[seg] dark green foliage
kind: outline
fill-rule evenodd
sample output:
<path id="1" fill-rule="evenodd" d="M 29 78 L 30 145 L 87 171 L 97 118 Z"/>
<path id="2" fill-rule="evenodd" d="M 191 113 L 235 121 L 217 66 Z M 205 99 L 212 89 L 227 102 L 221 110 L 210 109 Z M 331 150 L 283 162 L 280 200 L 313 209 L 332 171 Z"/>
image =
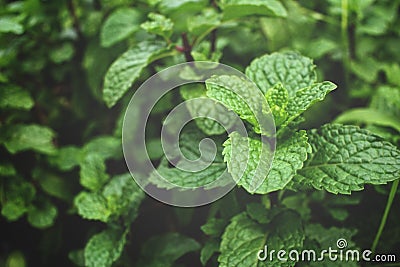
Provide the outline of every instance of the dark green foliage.
<path id="1" fill-rule="evenodd" d="M 384 1 L 204 0 L 164 0 L 12 1 L 0 0 L 0 205 L 1 211 L 0 266 L 295 266 L 360 266 L 361 262 L 333 262 L 325 258 L 322 262 L 270 261 L 260 262 L 256 254 L 267 245 L 276 250 L 326 249 L 340 238 L 346 239 L 348 248 L 371 248 L 390 189 L 386 184 L 400 179 L 400 102 L 399 1 Z M 163 97 L 151 113 L 146 146 L 157 172 L 142 174 L 158 187 L 170 189 L 171 185 L 154 178 L 161 175 L 179 187 L 206 185 L 223 173 L 239 180 L 238 186 L 223 198 L 204 207 L 193 209 L 173 208 L 155 201 L 144 193 L 127 171 L 121 147 L 121 130 L 125 109 L 132 95 L 142 82 L 158 71 L 179 63 L 192 60 L 222 62 L 241 71 L 258 86 L 259 94 L 270 105 L 257 115 L 252 112 L 251 105 L 260 103 L 260 97 L 251 93 L 252 83 L 232 76 L 214 76 L 201 85 L 186 85 Z M 235 125 L 234 115 L 243 120 L 249 136 L 234 132 L 228 134 L 217 121 L 199 117 L 182 130 L 180 144 L 183 154 L 192 160 L 199 158 L 198 143 L 205 137 L 215 140 L 217 155 L 208 168 L 196 173 L 187 172 L 170 165 L 162 152 L 159 131 L 169 111 L 181 102 L 200 97 L 206 102 L 186 102 L 187 114 L 217 117 L 229 127 Z M 395 253 L 400 246 L 399 202 L 396 198 L 377 246 L 377 252 Z M 260 136 L 276 137 L 276 149 L 270 168 Z M 256 118 L 273 114 L 277 133 L 264 128 Z M 256 172 L 266 178 L 257 189 L 251 184 Z M 235 153 L 233 148 L 250 149 L 249 163 L 244 153 Z M 232 88 L 246 96 L 247 104 L 232 92 Z M 230 109 L 232 117 L 221 111 Z M 184 75 L 196 75 L 188 70 Z M 216 80 L 226 86 L 215 85 Z"/>

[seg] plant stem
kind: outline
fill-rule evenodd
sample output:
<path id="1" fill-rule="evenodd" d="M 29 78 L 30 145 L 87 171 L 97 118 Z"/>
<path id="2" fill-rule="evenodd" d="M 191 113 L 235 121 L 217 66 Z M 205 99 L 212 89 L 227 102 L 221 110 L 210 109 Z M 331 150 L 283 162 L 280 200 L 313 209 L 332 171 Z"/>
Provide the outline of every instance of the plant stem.
<path id="1" fill-rule="evenodd" d="M 380 225 L 372 245 L 371 250 L 374 253 L 379 241 L 384 228 L 387 220 L 388 215 L 390 211 L 394 198 L 396 194 L 400 179 L 398 179 L 394 181 L 391 188 L 383 216 L 382 217 Z"/>
<path id="2" fill-rule="evenodd" d="M 184 49 L 183 52 L 185 56 L 186 61 L 189 62 L 194 61 L 194 60 L 191 54 L 192 46 L 190 44 L 186 33 L 183 33 L 181 34 L 183 46 Z"/>

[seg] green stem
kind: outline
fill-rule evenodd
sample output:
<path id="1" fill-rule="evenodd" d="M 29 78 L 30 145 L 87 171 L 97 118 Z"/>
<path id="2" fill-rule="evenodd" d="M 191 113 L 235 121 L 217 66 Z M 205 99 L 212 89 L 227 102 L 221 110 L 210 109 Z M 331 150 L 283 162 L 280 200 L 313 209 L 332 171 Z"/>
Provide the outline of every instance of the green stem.
<path id="1" fill-rule="evenodd" d="M 382 217 L 380 225 L 372 245 L 371 250 L 374 253 L 379 241 L 384 228 L 387 220 L 388 215 L 390 211 L 394 198 L 396 194 L 400 179 L 398 179 L 393 182 L 389 195 L 384 213 Z"/>

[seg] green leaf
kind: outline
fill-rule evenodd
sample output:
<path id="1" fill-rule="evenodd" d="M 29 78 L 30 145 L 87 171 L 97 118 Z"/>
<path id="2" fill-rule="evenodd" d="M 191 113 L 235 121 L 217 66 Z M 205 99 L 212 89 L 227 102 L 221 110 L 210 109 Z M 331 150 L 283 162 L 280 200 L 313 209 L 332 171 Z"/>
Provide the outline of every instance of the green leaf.
<path id="1" fill-rule="evenodd" d="M 1 214 L 5 217 L 10 221 L 14 221 L 20 218 L 27 211 L 29 206 L 35 195 L 36 191 L 32 184 L 25 181 L 14 176 L 11 180 L 4 181 L 4 194 L 2 197 L 2 205 Z M 1 182 L 3 183 L 3 179 Z"/>
<path id="2" fill-rule="evenodd" d="M 52 154 L 56 151 L 54 146 L 52 140 L 55 134 L 51 129 L 43 126 L 37 125 L 28 125 L 18 124 L 10 127 L 7 131 L 6 135 L 7 137 L 4 143 L 8 151 L 14 154 L 21 151 L 30 150 L 34 150 L 40 153 L 48 154 Z"/>
<path id="3" fill-rule="evenodd" d="M 186 171 L 175 167 L 171 168 L 167 166 L 166 161 L 163 161 L 155 171 L 149 176 L 149 181 L 156 185 L 160 188 L 164 188 L 169 189 L 177 187 L 190 188 L 195 188 L 203 186 L 206 186 L 211 183 L 220 179 L 223 180 L 230 179 L 224 173 L 226 169 L 226 164 L 222 162 L 211 163 L 210 166 L 202 170 L 194 172 L 190 171 Z M 165 180 L 169 182 L 169 183 L 161 181 Z"/>
<path id="4" fill-rule="evenodd" d="M 229 172 L 237 183 L 239 185 L 244 187 L 249 193 L 254 193 L 261 182 L 266 178 L 272 159 L 269 144 L 262 144 L 261 140 L 254 139 L 247 137 L 242 137 L 238 132 L 234 132 L 229 135 L 229 137 L 226 142 L 225 140 L 223 153 L 225 162 L 227 162 Z"/>
<path id="5" fill-rule="evenodd" d="M 193 86 L 184 86 L 180 88 L 180 92 L 184 100 L 188 100 L 193 99 L 192 101 L 186 101 L 185 103 L 188 110 L 192 117 L 194 116 L 196 124 L 205 134 L 210 135 L 218 135 L 223 133 L 226 131 L 219 122 L 221 122 L 227 127 L 228 131 L 236 122 L 234 114 L 230 113 L 221 104 L 217 103 L 213 103 L 206 95 L 206 91 L 203 85 L 197 85 Z M 210 119 L 212 118 L 216 118 L 216 120 Z M 202 117 L 200 118 L 195 118 L 197 117 Z"/>
<path id="6" fill-rule="evenodd" d="M 205 266 L 214 253 L 218 252 L 219 250 L 219 244 L 217 240 L 212 239 L 207 241 L 201 250 L 200 256 L 200 260 L 203 266 Z"/>
<path id="7" fill-rule="evenodd" d="M 400 122 L 397 117 L 391 116 L 377 110 L 369 108 L 357 108 L 348 110 L 341 114 L 335 119 L 335 123 L 342 123 L 357 122 L 365 124 L 372 124 L 386 127 L 390 127 L 400 132 Z"/>
<path id="8" fill-rule="evenodd" d="M 33 107 L 34 103 L 34 102 L 30 94 L 25 90 L 19 87 L 11 85 L 7 85 L 9 86 L 4 86 L 0 91 L 0 108 L 11 108 L 29 110 Z"/>
<path id="9" fill-rule="evenodd" d="M 80 173 L 80 182 L 84 187 L 93 191 L 99 190 L 109 178 L 108 174 L 106 172 L 106 167 L 104 162 L 101 157 L 96 154 L 88 154 L 83 160 L 81 164 Z"/>
<path id="10" fill-rule="evenodd" d="M 93 139 L 89 142 L 85 144 L 83 148 L 83 152 L 82 153 L 86 155 L 90 154 L 94 154 L 103 160 L 110 159 L 108 158 L 116 159 L 120 159 L 122 156 L 122 145 L 121 140 L 122 139 L 111 136 L 100 136 Z"/>
<path id="11" fill-rule="evenodd" d="M 16 170 L 12 164 L 8 162 L 1 162 L 0 165 L 0 176 L 13 176 L 17 174 Z"/>
<path id="12" fill-rule="evenodd" d="M 49 161 L 50 163 L 58 168 L 63 171 L 68 171 L 79 165 L 79 163 L 82 159 L 82 154 L 81 149 L 74 146 L 66 146 L 59 149 L 58 149 L 56 154 L 49 157 Z"/>
<path id="13" fill-rule="evenodd" d="M 69 180 L 59 176 L 46 170 L 41 169 L 39 168 L 35 168 L 32 173 L 32 176 L 39 185 L 40 185 L 41 189 L 49 195 L 63 200 L 69 203 L 72 199 L 72 185 Z"/>
<path id="14" fill-rule="evenodd" d="M 288 118 L 284 124 L 288 124 L 300 115 L 315 103 L 324 99 L 327 93 L 331 92 L 332 90 L 336 89 L 337 86 L 331 82 L 326 81 L 321 83 L 316 83 L 312 85 L 297 91 L 293 97 L 289 101 L 287 107 Z"/>
<path id="15" fill-rule="evenodd" d="M 207 9 L 203 10 L 202 14 L 194 17 L 192 17 L 187 20 L 188 28 L 189 32 L 195 35 L 196 36 L 203 34 L 217 27 L 221 24 L 221 15 L 215 11 L 215 9 Z"/>
<path id="16" fill-rule="evenodd" d="M 103 98 L 108 107 L 113 107 L 116 103 L 132 85 L 140 75 L 143 69 L 156 58 L 156 56 L 163 52 L 166 47 L 165 43 L 155 42 L 147 42 L 146 41 L 139 43 L 127 51 L 116 60 L 111 66 L 107 72 L 104 82 L 103 94 Z"/>
<path id="17" fill-rule="evenodd" d="M 106 199 L 101 195 L 96 193 L 86 192 L 83 191 L 77 195 L 74 200 L 74 203 L 78 211 L 78 214 L 82 216 L 83 218 L 91 220 L 98 220 L 103 222 L 107 222 L 110 216 L 110 212 L 108 208 Z"/>
<path id="18" fill-rule="evenodd" d="M 111 229 L 107 229 L 93 236 L 92 236 L 86 245 L 84 251 L 85 266 L 92 267 L 110 267 L 120 256 L 122 252 L 126 242 L 126 234 L 118 230 Z"/>
<path id="19" fill-rule="evenodd" d="M 190 252 L 196 251 L 200 249 L 199 243 L 192 239 L 178 233 L 168 233 L 161 236 L 154 236 L 149 239 L 145 243 L 142 247 L 142 257 L 138 262 L 137 266 L 166 266 L 164 267 L 172 266 L 175 261 L 184 255 Z M 157 256 L 155 258 L 154 254 L 155 250 L 157 252 Z"/>
<path id="20" fill-rule="evenodd" d="M 0 17 L 0 32 L 3 33 L 8 33 L 21 34 L 24 32 L 24 28 L 23 25 L 20 24 L 18 20 L 19 20 L 18 17 L 14 16 L 4 16 Z"/>
<path id="21" fill-rule="evenodd" d="M 28 210 L 28 216 L 27 218 L 29 223 L 33 226 L 40 229 L 48 228 L 48 227 L 52 226 L 57 216 L 57 209 L 51 202 L 47 201 L 42 201 L 36 205 L 31 205 Z"/>
<path id="22" fill-rule="evenodd" d="M 50 54 L 50 57 L 53 62 L 58 64 L 70 60 L 74 54 L 74 46 L 70 43 L 64 43 L 64 44 L 56 48 L 51 50 L 49 56 Z"/>
<path id="23" fill-rule="evenodd" d="M 221 267 L 228 266 L 259 266 L 263 264 L 258 258 L 257 255 L 260 250 L 264 250 L 264 246 L 267 245 L 270 252 L 272 248 L 277 251 L 281 249 L 288 251 L 294 249 L 298 250 L 302 247 L 304 238 L 303 228 L 299 215 L 292 211 L 283 211 L 274 216 L 268 225 L 262 225 L 248 217 L 247 213 L 242 213 L 232 218 L 231 222 L 227 227 L 222 237 L 222 241 L 220 245 L 220 249 L 221 253 L 218 259 Z M 288 261 L 287 262 L 279 261 L 276 258 L 270 263 L 274 266 L 293 266 L 294 264 Z"/>
<path id="24" fill-rule="evenodd" d="M 227 223 L 226 220 L 222 219 L 214 218 L 210 218 L 205 224 L 201 226 L 201 230 L 207 235 L 211 236 L 212 237 L 219 237 L 222 233 Z"/>
<path id="25" fill-rule="evenodd" d="M 230 75 L 221 75 L 219 76 L 214 76 L 206 80 L 207 96 L 221 103 L 230 110 L 232 110 L 239 115 L 242 119 L 246 120 L 253 125 L 256 132 L 260 134 L 260 127 L 263 128 L 262 132 L 268 133 L 268 129 L 263 129 L 269 125 L 268 116 L 263 115 L 262 112 L 269 113 L 269 108 L 265 99 L 261 98 L 257 89 L 252 82 L 241 77 Z"/>
<path id="26" fill-rule="evenodd" d="M 252 61 L 250 65 L 246 69 L 246 74 L 251 80 L 255 82 L 260 89 L 265 93 L 272 87 L 279 83 L 281 83 L 288 91 L 290 97 L 293 97 L 299 89 L 310 86 L 315 83 L 317 78 L 314 65 L 312 60 L 295 52 L 285 52 L 283 53 L 274 53 L 269 55 L 265 55 Z"/>
<path id="27" fill-rule="evenodd" d="M 136 214 L 139 206 L 141 202 L 144 198 L 144 194 L 142 190 L 138 186 L 129 173 L 127 174 L 119 175 L 112 178 L 108 184 L 104 188 L 102 193 L 107 202 L 108 208 L 112 214 L 118 216 L 127 214 L 131 209 Z"/>
<path id="28" fill-rule="evenodd" d="M 101 46 L 105 47 L 109 47 L 125 39 L 131 35 L 131 34 L 139 29 L 139 25 L 142 17 L 140 12 L 132 8 L 124 7 L 113 11 L 104 23 L 101 29 L 100 36 Z"/>
<path id="29" fill-rule="evenodd" d="M 275 125 L 279 127 L 282 123 L 286 121 L 288 114 L 288 113 L 286 109 L 288 104 L 288 98 L 289 98 L 287 90 L 281 85 L 283 84 L 278 83 L 278 84 L 271 88 L 266 92 L 265 96 L 270 107 L 272 113 L 274 117 Z"/>
<path id="30" fill-rule="evenodd" d="M 370 107 L 384 113 L 397 118 L 400 117 L 400 88 L 398 87 L 394 87 L 382 86 L 377 89 L 371 100 Z"/>
<path id="31" fill-rule="evenodd" d="M 312 147 L 312 152 L 311 157 L 307 160 L 303 169 L 299 170 L 296 177 L 293 181 L 297 183 L 302 183 L 309 184 L 318 189 L 324 189 L 332 193 L 350 194 L 353 191 L 358 191 L 363 189 L 365 184 L 385 184 L 398 178 L 400 174 L 400 151 L 394 146 L 366 130 L 361 129 L 355 126 L 345 126 L 337 124 L 328 124 L 318 129 L 311 130 L 308 134 L 310 143 Z"/>
<path id="32" fill-rule="evenodd" d="M 179 147 L 164 147 L 168 153 L 169 157 L 175 161 L 175 165 L 181 168 L 169 167 L 166 159 L 162 160 L 156 171 L 152 172 L 148 180 L 159 187 L 169 189 L 177 187 L 177 186 L 187 188 L 196 188 L 202 186 L 209 187 L 207 186 L 213 187 L 232 181 L 231 177 L 225 172 L 226 166 L 221 156 L 222 148 L 221 140 L 217 139 L 213 140 L 216 146 L 216 152 L 211 142 L 203 143 L 201 147 L 199 147 L 200 141 L 207 137 L 199 131 L 186 131 L 181 134 L 179 140 Z M 189 166 L 183 165 L 187 163 L 180 156 L 179 152 L 189 160 L 198 160 L 196 164 L 188 162 Z M 208 184 L 218 180 L 219 181 L 211 185 Z M 203 153 L 201 154 L 199 149 L 201 149 Z M 195 169 L 191 167 L 195 165 Z M 169 182 L 169 183 L 163 181 L 165 180 Z"/>
<path id="33" fill-rule="evenodd" d="M 153 13 L 149 13 L 148 17 L 149 19 L 150 20 L 145 22 L 140 25 L 146 32 L 154 34 L 159 35 L 168 40 L 172 33 L 174 25 L 171 19 L 167 18 L 164 16 L 160 14 Z"/>
<path id="34" fill-rule="evenodd" d="M 220 5 L 223 11 L 225 21 L 226 20 L 252 15 L 260 15 L 278 17 L 286 17 L 287 15 L 286 9 L 284 7 L 279 1 L 273 0 L 267 0 L 269 1 L 261 0 L 222 0 Z"/>

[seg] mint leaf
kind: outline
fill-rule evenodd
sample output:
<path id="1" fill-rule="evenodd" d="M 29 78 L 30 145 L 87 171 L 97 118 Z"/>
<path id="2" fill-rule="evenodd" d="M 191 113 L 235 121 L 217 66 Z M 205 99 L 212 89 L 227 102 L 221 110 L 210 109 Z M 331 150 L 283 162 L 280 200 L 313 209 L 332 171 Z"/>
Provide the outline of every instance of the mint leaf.
<path id="1" fill-rule="evenodd" d="M 195 35 L 200 35 L 210 31 L 215 28 L 221 24 L 221 15 L 218 13 L 213 9 L 205 9 L 202 13 L 201 15 L 195 16 L 187 20 L 188 28 L 189 32 Z"/>
<path id="2" fill-rule="evenodd" d="M 126 234 L 121 232 L 120 230 L 111 229 L 107 229 L 93 236 L 92 236 L 86 245 L 84 251 L 85 266 L 92 267 L 110 267 L 120 256 L 122 252 L 125 245 L 126 239 Z"/>
<path id="3" fill-rule="evenodd" d="M 103 222 L 107 222 L 110 216 L 110 212 L 108 208 L 106 199 L 101 195 L 97 193 L 94 193 L 82 191 L 74 198 L 74 203 L 77 209 L 79 215 L 86 219 L 93 220 L 98 220 Z"/>
<path id="4" fill-rule="evenodd" d="M 20 20 L 17 16 L 2 16 L 0 19 L 0 32 L 3 33 L 8 33 L 21 34 L 24 32 L 24 28 L 22 24 L 19 23 L 19 19 Z"/>
<path id="5" fill-rule="evenodd" d="M 142 248 L 142 257 L 138 262 L 137 266 L 172 266 L 175 261 L 184 255 L 190 252 L 196 251 L 200 249 L 199 243 L 192 239 L 178 233 L 168 233 L 161 236 L 155 236 L 146 241 Z M 157 251 L 157 257 L 154 257 L 154 251 Z"/>
<path id="6" fill-rule="evenodd" d="M 210 218 L 205 224 L 201 226 L 201 230 L 207 235 L 214 237 L 219 237 L 223 231 L 227 223 L 226 220 L 222 219 L 214 218 Z"/>
<path id="7" fill-rule="evenodd" d="M 400 116 L 400 88 L 397 87 L 381 86 L 376 91 L 371 100 L 370 107 L 384 113 L 397 118 Z"/>
<path id="8" fill-rule="evenodd" d="M 194 172 L 182 170 L 178 168 L 169 168 L 164 160 L 155 171 L 149 176 L 149 181 L 156 185 L 160 188 L 164 188 L 169 189 L 177 187 L 190 188 L 195 188 L 203 186 L 206 186 L 211 183 L 220 179 L 223 180 L 229 179 L 229 177 L 224 174 L 226 167 L 225 163 L 219 162 L 211 163 L 210 166 L 202 170 Z M 164 183 L 163 180 L 167 180 Z"/>
<path id="9" fill-rule="evenodd" d="M 42 126 L 33 124 L 29 125 L 18 124 L 14 125 L 7 129 L 6 136 L 6 140 L 4 144 L 8 151 L 14 154 L 21 151 L 30 150 L 34 150 L 40 153 L 48 154 L 52 154 L 56 151 L 54 146 L 52 140 L 55 134 L 52 129 Z"/>
<path id="10" fill-rule="evenodd" d="M 122 148 L 121 140 L 122 139 L 111 136 L 99 136 L 89 141 L 91 142 L 86 143 L 82 150 L 83 150 L 82 153 L 86 155 L 89 154 L 94 154 L 103 160 L 110 159 L 108 158 L 116 159 L 120 159 L 122 156 Z"/>
<path id="11" fill-rule="evenodd" d="M 334 90 L 337 86 L 331 82 L 326 81 L 321 83 L 316 83 L 310 86 L 301 89 L 297 91 L 293 97 L 289 101 L 287 107 L 288 118 L 284 124 L 288 124 L 300 115 L 316 102 L 321 101 L 325 98 L 326 94 Z"/>
<path id="12" fill-rule="evenodd" d="M 390 127 L 400 132 L 400 122 L 397 117 L 392 116 L 380 111 L 374 109 L 368 108 L 357 108 L 351 109 L 346 111 L 341 114 L 335 119 L 335 123 L 343 123 L 341 124 L 352 122 L 356 122 L 366 124 L 372 124 L 385 127 Z"/>
<path id="13" fill-rule="evenodd" d="M 80 182 L 84 187 L 93 191 L 100 189 L 109 178 L 108 174 L 106 172 L 106 167 L 104 162 L 101 157 L 94 153 L 92 154 L 88 154 L 83 160 L 81 164 L 80 173 Z"/>
<path id="14" fill-rule="evenodd" d="M 264 250 L 264 246 L 267 245 L 269 252 L 272 248 L 277 251 L 281 249 L 288 251 L 292 249 L 299 249 L 303 246 L 304 235 L 300 218 L 294 211 L 283 211 L 274 216 L 268 225 L 263 225 L 251 219 L 246 213 L 242 213 L 232 218 L 231 222 L 227 227 L 222 237 L 222 241 L 220 245 L 220 249 L 221 253 L 218 259 L 221 267 L 228 266 L 259 266 L 260 262 L 257 255 L 260 250 Z M 288 261 L 287 262 L 279 261 L 275 258 L 271 264 L 274 266 L 293 266 L 293 263 Z"/>
<path id="15" fill-rule="evenodd" d="M 284 7 L 279 1 L 273 0 L 264 1 L 262 0 L 222 0 L 220 4 L 221 8 L 222 8 L 225 20 L 252 15 L 260 15 L 282 17 L 286 17 L 287 15 L 286 9 Z"/>
<path id="16" fill-rule="evenodd" d="M 57 215 L 57 209 L 51 202 L 44 200 L 39 203 L 30 206 L 28 210 L 28 216 L 27 218 L 29 223 L 33 226 L 37 228 L 42 229 L 52 226 Z"/>
<path id="17" fill-rule="evenodd" d="M 271 152 L 268 144 L 262 144 L 261 140 L 254 139 L 247 137 L 242 137 L 238 132 L 232 132 L 224 145 L 223 153 L 225 162 L 227 162 L 229 172 L 237 183 L 239 185 L 244 187 L 248 192 L 253 193 L 257 190 L 258 186 L 263 182 L 266 176 L 272 160 L 271 157 Z"/>
<path id="18" fill-rule="evenodd" d="M 144 22 L 139 26 L 149 33 L 159 35 L 168 40 L 172 33 L 173 27 L 174 25 L 171 19 L 167 18 L 164 16 L 160 14 L 153 13 L 149 13 L 148 17 L 149 21 Z"/>
<path id="19" fill-rule="evenodd" d="M 138 208 L 141 202 L 144 198 L 144 194 L 142 190 L 138 186 L 129 173 L 127 174 L 119 175 L 112 178 L 108 184 L 104 188 L 102 194 L 106 200 L 108 208 L 112 214 L 118 216 L 123 215 L 128 213 L 132 210 L 136 215 Z"/>
<path id="20" fill-rule="evenodd" d="M 2 196 L 2 203 L 1 214 L 10 221 L 14 221 L 19 219 L 27 210 L 36 193 L 36 191 L 33 185 L 17 177 L 4 181 L 4 192 Z"/>
<path id="21" fill-rule="evenodd" d="M 109 47 L 123 40 L 133 33 L 139 29 L 139 24 L 141 20 L 141 13 L 133 8 L 125 8 L 114 10 L 104 23 L 101 29 L 100 35 L 101 45 L 104 47 Z"/>
<path id="22" fill-rule="evenodd" d="M 232 110 L 239 115 L 242 119 L 246 120 L 253 125 L 254 129 L 257 133 L 264 133 L 268 134 L 268 129 L 264 129 L 270 126 L 269 117 L 262 114 L 262 112 L 269 113 L 269 108 L 267 103 L 257 88 L 252 82 L 244 78 L 232 75 L 221 75 L 219 76 L 214 76 L 206 80 L 207 96 L 221 103 L 230 110 Z"/>
<path id="23" fill-rule="evenodd" d="M 312 150 L 311 157 L 307 160 L 303 169 L 299 170 L 296 177 L 293 181 L 297 183 L 302 183 L 309 184 L 318 189 L 324 189 L 332 193 L 350 194 L 353 191 L 358 191 L 363 189 L 365 184 L 385 184 L 398 178 L 400 174 L 400 151 L 394 146 L 366 130 L 361 129 L 355 126 L 345 126 L 337 124 L 327 124 L 318 129 L 311 130 L 308 135 Z"/>
<path id="24" fill-rule="evenodd" d="M 8 85 L 3 87 L 0 91 L 0 108 L 11 108 L 29 110 L 33 107 L 34 103 L 34 102 L 31 96 L 27 91 L 22 89 L 22 88 L 12 85 Z"/>
<path id="25" fill-rule="evenodd" d="M 185 102 L 191 116 L 195 117 L 196 124 L 202 131 L 208 135 L 218 135 L 223 133 L 226 131 L 219 122 L 222 122 L 228 130 L 235 124 L 235 118 L 234 114 L 230 113 L 221 104 L 217 103 L 213 103 L 206 95 L 206 89 L 201 85 L 194 86 L 184 86 L 180 88 L 180 92 L 184 100 L 190 100 Z M 210 119 L 212 118 L 216 118 L 216 120 Z M 202 117 L 200 118 L 196 118 L 197 117 Z"/>
<path id="26" fill-rule="evenodd" d="M 130 49 L 120 56 L 111 66 L 105 75 L 103 93 L 103 98 L 108 107 L 112 107 L 119 100 L 132 84 L 139 76 L 144 68 L 151 62 L 163 51 L 166 46 L 164 43 L 156 42 L 148 42 L 144 41 L 144 42 L 139 43 L 134 47 Z"/>
<path id="27" fill-rule="evenodd" d="M 218 252 L 219 250 L 219 244 L 217 240 L 212 239 L 206 242 L 201 250 L 200 256 L 200 260 L 203 266 L 205 266 L 214 253 Z"/>
<path id="28" fill-rule="evenodd" d="M 270 107 L 272 113 L 274 117 L 275 125 L 279 127 L 282 123 L 286 121 L 288 114 L 288 113 L 286 109 L 288 104 L 289 98 L 287 90 L 281 85 L 283 84 L 278 83 L 273 87 L 268 90 L 265 95 L 265 96 Z"/>
<path id="29" fill-rule="evenodd" d="M 286 90 L 287 88 L 290 97 L 293 97 L 299 89 L 310 86 L 315 83 L 317 78 L 314 65 L 312 60 L 295 52 L 285 52 L 283 53 L 273 53 L 269 55 L 265 55 L 252 61 L 250 65 L 246 69 L 246 74 L 251 80 L 255 82 L 260 89 L 265 93 L 272 87 L 280 82 Z"/>
<path id="30" fill-rule="evenodd" d="M 265 180 L 255 192 L 259 194 L 267 194 L 267 193 L 283 189 L 293 178 L 296 175 L 297 171 L 303 167 L 303 163 L 307 158 L 307 153 L 311 153 L 311 148 L 307 140 L 307 135 L 305 131 L 300 131 L 295 133 L 282 142 L 278 142 L 270 170 Z"/>
<path id="31" fill-rule="evenodd" d="M 82 159 L 81 160 L 82 156 L 81 149 L 73 146 L 66 146 L 57 150 L 56 154 L 49 157 L 49 162 L 61 170 L 66 171 L 68 171 L 79 165 L 79 163 Z"/>

